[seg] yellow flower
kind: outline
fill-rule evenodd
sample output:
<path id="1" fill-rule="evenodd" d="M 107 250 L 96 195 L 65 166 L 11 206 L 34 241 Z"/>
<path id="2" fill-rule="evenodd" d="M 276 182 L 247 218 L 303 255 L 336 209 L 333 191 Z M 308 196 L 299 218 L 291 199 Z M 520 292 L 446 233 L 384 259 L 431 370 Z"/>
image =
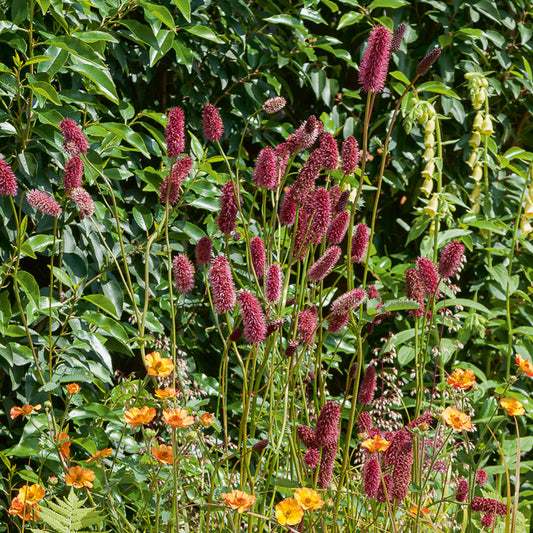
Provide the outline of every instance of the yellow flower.
<path id="1" fill-rule="evenodd" d="M 427 196 L 428 198 L 431 193 L 433 189 L 433 180 L 430 176 L 429 178 L 426 178 L 420 190 Z"/>
<path id="2" fill-rule="evenodd" d="M 428 203 L 424 208 L 424 211 L 431 217 L 435 217 L 437 213 L 438 207 L 438 199 L 437 195 L 433 195 L 433 196 Z"/>
<path id="3" fill-rule="evenodd" d="M 533 378 L 533 365 L 531 361 L 523 359 L 520 354 L 516 354 L 516 362 L 519 367 L 526 375 L 527 376 Z"/>
<path id="4" fill-rule="evenodd" d="M 159 352 L 155 351 L 151 353 L 146 355 L 146 365 L 148 374 L 158 377 L 167 377 L 173 372 L 174 366 L 171 359 L 167 358 L 162 358 Z"/>
<path id="5" fill-rule="evenodd" d="M 478 158 L 478 150 L 476 149 L 474 149 L 471 153 L 469 158 L 466 163 L 471 167 L 469 168 L 475 168 L 473 167 L 477 164 Z"/>
<path id="6" fill-rule="evenodd" d="M 160 399 L 173 398 L 177 396 L 177 392 L 175 388 L 171 387 L 167 387 L 163 389 L 158 389 L 155 391 L 155 395 Z"/>
<path id="7" fill-rule="evenodd" d="M 78 393 L 81 389 L 81 388 L 78 384 L 74 383 L 71 383 L 66 386 L 67 390 L 70 394 L 74 394 Z"/>
<path id="8" fill-rule="evenodd" d="M 436 124 L 434 119 L 432 118 L 428 120 L 425 125 L 425 131 L 424 129 L 425 134 L 430 134 L 434 132 L 435 130 Z"/>
<path id="9" fill-rule="evenodd" d="M 194 423 L 194 417 L 189 415 L 186 409 L 178 407 L 170 410 L 163 410 L 163 421 L 169 425 L 173 427 L 179 427 L 186 428 Z"/>
<path id="10" fill-rule="evenodd" d="M 322 497 L 319 493 L 312 489 L 304 488 L 297 488 L 294 494 L 295 499 L 301 507 L 305 510 L 312 510 L 319 509 L 323 507 L 325 502 L 322 499 Z"/>
<path id="11" fill-rule="evenodd" d="M 412 514 L 417 515 L 418 513 L 418 508 L 413 506 L 412 505 L 409 509 L 409 510 Z M 430 510 L 426 507 L 421 507 L 420 510 L 423 514 L 428 515 L 430 514 Z"/>
<path id="12" fill-rule="evenodd" d="M 371 452 L 379 452 L 386 451 L 389 447 L 391 443 L 385 439 L 378 435 L 373 435 L 375 436 L 364 441 L 361 446 L 365 448 Z"/>
<path id="13" fill-rule="evenodd" d="M 112 452 L 112 448 L 106 448 L 104 449 L 98 452 L 98 450 L 94 453 L 92 457 L 86 461 L 87 464 L 93 462 L 98 461 L 106 457 L 110 456 Z"/>
<path id="14" fill-rule="evenodd" d="M 480 133 L 486 135 L 492 135 L 494 132 L 491 120 L 489 115 L 487 115 L 483 120 L 480 130 Z"/>
<path id="15" fill-rule="evenodd" d="M 476 130 L 480 130 L 482 125 L 483 120 L 483 116 L 482 115 L 479 111 L 476 115 L 476 116 L 473 123 L 473 129 Z"/>
<path id="16" fill-rule="evenodd" d="M 124 420 L 129 424 L 133 426 L 150 423 L 155 416 L 156 412 L 155 408 L 145 406 L 141 408 L 131 408 L 124 413 Z"/>
<path id="17" fill-rule="evenodd" d="M 475 148 L 479 147 L 481 142 L 481 136 L 479 132 L 477 131 L 475 131 L 469 141 L 469 143 L 470 147 Z"/>
<path id="18" fill-rule="evenodd" d="M 230 493 L 221 494 L 225 501 L 225 503 L 233 509 L 238 511 L 238 513 L 243 513 L 253 505 L 256 501 L 256 497 L 247 493 L 239 490 L 235 490 Z"/>
<path id="19" fill-rule="evenodd" d="M 481 165 L 477 164 L 476 164 L 473 169 L 472 175 L 470 176 L 476 183 L 480 181 L 481 180 L 483 176 L 482 169 Z"/>
<path id="20" fill-rule="evenodd" d="M 423 178 L 427 179 L 432 177 L 434 173 L 435 169 L 435 165 L 434 160 L 429 160 L 431 161 L 428 161 L 424 169 L 421 174 Z"/>
<path id="21" fill-rule="evenodd" d="M 522 235 L 527 235 L 533 231 L 533 228 L 529 222 L 529 218 L 525 215 L 521 215 L 520 227 Z"/>
<path id="22" fill-rule="evenodd" d="M 510 416 L 519 416 L 525 414 L 525 410 L 522 403 L 514 398 L 502 398 L 500 401 L 500 405 L 505 409 Z"/>
<path id="23" fill-rule="evenodd" d="M 475 187 L 469 196 L 469 200 L 473 203 L 477 202 L 478 198 L 479 199 L 481 192 L 481 188 L 479 184 L 477 182 Z"/>
<path id="24" fill-rule="evenodd" d="M 435 143 L 435 139 L 433 134 L 431 133 L 427 135 L 426 135 L 424 139 L 424 145 L 426 148 L 433 147 Z"/>
<path id="25" fill-rule="evenodd" d="M 456 369 L 448 376 L 447 381 L 448 385 L 453 388 L 459 388 L 465 390 L 471 387 L 475 384 L 476 380 L 475 375 L 473 371 L 469 369 L 464 370 L 460 369 Z"/>
<path id="26" fill-rule="evenodd" d="M 95 478 L 95 475 L 93 471 L 89 469 L 85 469 L 79 466 L 75 466 L 70 468 L 68 473 L 65 476 L 65 482 L 67 486 L 73 486 L 76 488 L 92 488 L 93 486 L 92 482 Z"/>
<path id="27" fill-rule="evenodd" d="M 441 416 L 448 425 L 457 431 L 461 431 L 465 430 L 468 431 L 472 430 L 473 426 L 469 416 L 458 409 L 454 407 L 448 407 L 442 412 Z"/>
<path id="28" fill-rule="evenodd" d="M 172 464 L 174 460 L 173 457 L 173 450 L 172 446 L 169 446 L 162 444 L 157 447 L 152 445 L 151 452 L 155 459 L 162 463 L 168 464 Z"/>
<path id="29" fill-rule="evenodd" d="M 291 498 L 287 498 L 276 505 L 275 515 L 280 525 L 298 525 L 302 520 L 305 512 L 296 499 Z"/>
<path id="30" fill-rule="evenodd" d="M 423 159 L 427 161 L 432 160 L 435 156 L 434 148 L 431 145 L 430 147 L 426 147 L 425 151 L 422 157 L 423 157 Z"/>
<path id="31" fill-rule="evenodd" d="M 528 198 L 524 209 L 524 214 L 522 214 L 528 218 L 528 219 L 533 217 L 533 202 L 531 198 Z"/>
<path id="32" fill-rule="evenodd" d="M 39 484 L 27 485 L 27 484 L 19 489 L 19 492 L 16 498 L 22 502 L 30 505 L 34 505 L 44 498 L 45 494 L 46 494 L 43 488 Z"/>

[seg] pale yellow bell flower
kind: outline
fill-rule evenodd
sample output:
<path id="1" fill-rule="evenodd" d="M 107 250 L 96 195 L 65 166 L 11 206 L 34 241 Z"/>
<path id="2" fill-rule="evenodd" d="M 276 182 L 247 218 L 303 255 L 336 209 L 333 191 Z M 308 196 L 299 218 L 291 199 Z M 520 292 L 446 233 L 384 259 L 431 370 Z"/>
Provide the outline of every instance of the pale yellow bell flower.
<path id="1" fill-rule="evenodd" d="M 434 158 L 435 154 L 434 148 L 431 146 L 432 147 L 427 147 L 422 157 L 423 157 L 424 160 L 428 161 Z"/>
<path id="2" fill-rule="evenodd" d="M 427 177 L 429 178 L 426 178 L 420 190 L 424 193 L 426 197 L 429 197 L 433 189 L 433 180 L 431 177 Z"/>
<path id="3" fill-rule="evenodd" d="M 469 196 L 469 201 L 470 199 L 471 203 L 475 203 L 479 198 L 481 193 L 481 188 L 479 184 L 476 184 L 475 188 L 473 190 Z"/>
<path id="4" fill-rule="evenodd" d="M 433 134 L 431 133 L 427 135 L 426 134 L 424 141 L 424 145 L 426 148 L 433 147 L 435 143 L 435 139 Z"/>
<path id="5" fill-rule="evenodd" d="M 482 178 L 483 174 L 481 165 L 477 164 L 476 165 L 473 170 L 472 175 L 470 176 L 474 181 L 479 182 Z"/>
<path id="6" fill-rule="evenodd" d="M 425 135 L 433 133 L 435 130 L 436 124 L 434 119 L 432 118 L 426 122 L 425 127 Z"/>
<path id="7" fill-rule="evenodd" d="M 530 223 L 528 218 L 524 215 L 521 218 L 520 227 L 522 234 L 522 235 L 526 235 L 532 232 L 533 228 Z"/>
<path id="8" fill-rule="evenodd" d="M 486 135 L 492 135 L 494 132 L 493 125 L 492 127 L 492 122 L 489 115 L 487 115 L 483 120 L 482 125 L 480 131 L 481 134 Z"/>
<path id="9" fill-rule="evenodd" d="M 438 211 L 438 197 L 437 195 L 433 195 L 433 196 L 428 203 L 424 208 L 424 211 L 431 217 L 435 217 Z"/>
<path id="10" fill-rule="evenodd" d="M 474 149 L 471 154 L 469 158 L 466 163 L 472 168 L 473 168 L 476 166 L 478 158 L 478 153 L 476 149 Z"/>
<path id="11" fill-rule="evenodd" d="M 479 131 L 481 128 L 483 120 L 483 117 L 481 113 L 479 111 L 476 115 L 476 116 L 473 123 L 473 130 L 475 130 Z"/>
<path id="12" fill-rule="evenodd" d="M 528 198 L 526 202 L 526 203 L 524 211 L 523 216 L 525 216 L 528 220 L 533 217 L 533 202 L 531 198 Z"/>
<path id="13" fill-rule="evenodd" d="M 421 174 L 423 178 L 427 179 L 432 177 L 434 173 L 435 169 L 435 165 L 434 160 L 429 160 L 431 161 L 428 161 L 424 169 Z"/>
<path id="14" fill-rule="evenodd" d="M 468 143 L 473 148 L 478 148 L 481 142 L 481 136 L 479 132 L 477 131 L 475 131 L 470 139 Z"/>

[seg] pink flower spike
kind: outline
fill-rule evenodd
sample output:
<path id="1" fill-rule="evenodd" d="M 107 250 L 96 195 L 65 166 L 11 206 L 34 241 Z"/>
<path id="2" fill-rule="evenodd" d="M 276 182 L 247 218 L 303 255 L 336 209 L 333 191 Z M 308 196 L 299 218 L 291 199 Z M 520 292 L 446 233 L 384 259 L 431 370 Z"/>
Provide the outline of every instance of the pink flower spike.
<path id="1" fill-rule="evenodd" d="M 89 144 L 85 136 L 75 121 L 69 118 L 64 118 L 59 124 L 64 140 L 63 147 L 66 152 L 70 155 L 86 154 L 88 149 Z"/>
<path id="2" fill-rule="evenodd" d="M 79 156 L 73 156 L 66 161 L 64 169 L 64 190 L 70 190 L 79 187 L 81 187 L 82 183 L 83 169 L 83 162 Z"/>
<path id="3" fill-rule="evenodd" d="M 392 41 L 392 32 L 380 23 L 371 30 L 368 42 L 364 51 L 362 60 L 359 69 L 359 83 L 364 92 L 370 91 L 376 93 L 383 91 L 387 74 Z"/>
<path id="4" fill-rule="evenodd" d="M 338 261 L 342 252 L 340 247 L 336 246 L 332 246 L 312 265 L 308 271 L 308 277 L 311 281 L 316 282 L 322 281 L 333 269 Z"/>
<path id="5" fill-rule="evenodd" d="M 343 174 L 353 174 L 358 167 L 360 160 L 361 156 L 361 152 L 359 150 L 357 140 L 353 136 L 349 136 L 344 142 L 342 146 L 341 156 L 342 162 L 341 171 L 342 169 Z"/>
<path id="6" fill-rule="evenodd" d="M 351 309 L 355 309 L 361 306 L 366 298 L 366 294 L 364 290 L 359 288 L 357 288 L 343 294 L 339 297 L 331 304 L 330 309 L 331 314 L 343 314 L 347 312 Z"/>
<path id="7" fill-rule="evenodd" d="M 185 150 L 185 118 L 183 110 L 178 107 L 173 107 L 168 113 L 167 123 L 164 134 L 167 146 L 167 153 L 169 158 L 176 158 Z"/>
<path id="8" fill-rule="evenodd" d="M 253 268 L 255 273 L 259 280 L 262 280 L 264 276 L 266 265 L 266 255 L 265 246 L 261 238 L 255 235 L 250 241 L 250 252 L 252 263 Z"/>
<path id="9" fill-rule="evenodd" d="M 334 443 L 338 441 L 340 434 L 339 426 L 341 413 L 340 405 L 334 401 L 328 401 L 322 407 L 315 426 L 315 443 L 319 446 L 326 446 Z"/>
<path id="10" fill-rule="evenodd" d="M 465 246 L 457 241 L 452 241 L 446 245 L 442 252 L 439 260 L 438 269 L 439 276 L 442 278 L 447 279 L 453 276 L 460 266 L 463 260 Z"/>
<path id="11" fill-rule="evenodd" d="M 187 156 L 176 161 L 171 171 L 167 176 L 160 188 L 160 202 L 166 205 L 167 193 L 170 206 L 174 206 L 178 202 L 180 189 L 185 179 L 191 170 L 193 165 L 193 160 Z M 170 192 L 168 189 L 170 185 Z"/>
<path id="12" fill-rule="evenodd" d="M 238 207 L 233 184 L 231 180 L 221 187 L 220 207 L 220 211 L 216 221 L 218 227 L 221 232 L 226 235 L 230 235 L 236 228 L 237 222 Z"/>
<path id="13" fill-rule="evenodd" d="M 284 194 L 279 211 L 279 217 L 281 225 L 286 226 L 292 226 L 295 222 L 297 206 L 296 202 L 292 198 L 291 192 L 292 190 L 292 185 L 288 192 Z"/>
<path id="14" fill-rule="evenodd" d="M 282 293 L 283 279 L 283 275 L 281 267 L 279 264 L 273 264 L 268 268 L 265 280 L 265 296 L 266 300 L 270 303 L 276 303 L 280 300 Z"/>
<path id="15" fill-rule="evenodd" d="M 369 229 L 364 223 L 360 223 L 356 226 L 356 230 L 353 236 L 352 242 L 351 257 L 351 263 L 358 263 L 362 262 L 366 255 L 368 249 L 369 241 Z"/>
<path id="16" fill-rule="evenodd" d="M 81 187 L 70 189 L 69 193 L 70 197 L 78 209 L 79 218 L 82 220 L 87 216 L 92 216 L 95 211 L 95 207 L 93 199 L 87 191 Z"/>
<path id="17" fill-rule="evenodd" d="M 339 158 L 339 153 L 338 149 L 337 142 L 333 136 L 329 132 L 324 132 L 320 139 L 320 148 L 324 154 L 324 169 L 327 171 L 335 170 L 338 166 Z"/>
<path id="18" fill-rule="evenodd" d="M 349 221 L 350 216 L 348 211 L 342 211 L 336 215 L 330 224 L 326 236 L 326 241 L 330 244 L 337 245 L 341 243 L 345 236 Z"/>
<path id="19" fill-rule="evenodd" d="M 260 152 L 257 159 L 253 175 L 253 182 L 259 187 L 269 190 L 275 189 L 277 187 L 279 179 L 279 172 L 280 168 L 279 163 L 279 158 L 274 149 L 270 147 L 265 147 Z"/>
<path id="20" fill-rule="evenodd" d="M 247 341 L 252 344 L 257 344 L 263 342 L 266 337 L 267 328 L 264 314 L 256 297 L 251 292 L 242 290 L 237 296 L 240 305 L 242 321 L 244 326 L 244 336 Z"/>
<path id="21" fill-rule="evenodd" d="M 6 197 L 9 196 L 16 197 L 18 187 L 16 178 L 11 168 L 0 155 L 0 196 Z"/>
<path id="22" fill-rule="evenodd" d="M 194 285 L 194 267 L 192 263 L 185 254 L 182 253 L 173 258 L 173 276 L 176 289 L 178 293 L 185 295 L 193 289 Z"/>
<path id="23" fill-rule="evenodd" d="M 195 253 L 196 261 L 197 265 L 202 265 L 210 263 L 213 246 L 211 239 L 206 236 L 201 238 L 196 245 L 195 249 Z"/>
<path id="24" fill-rule="evenodd" d="M 223 123 L 221 119 L 217 108 L 211 104 L 207 104 L 204 109 L 202 119 L 203 125 L 203 129 L 204 137 L 208 140 L 212 142 L 218 141 L 223 136 L 224 130 Z"/>
<path id="25" fill-rule="evenodd" d="M 28 204 L 35 209 L 50 216 L 57 217 L 62 211 L 61 206 L 48 194 L 38 190 L 34 189 L 29 191 L 26 195 L 26 199 Z"/>
<path id="26" fill-rule="evenodd" d="M 419 257 L 416 262 L 419 276 L 422 281 L 424 285 L 425 291 L 426 296 L 433 296 L 438 297 L 437 289 L 438 287 L 438 280 L 437 271 L 435 266 L 432 260 L 427 257 Z"/>
<path id="27" fill-rule="evenodd" d="M 236 296 L 234 283 L 230 265 L 225 256 L 221 255 L 213 260 L 211 267 L 208 273 L 208 281 L 212 295 L 215 312 L 220 315 L 233 309 L 236 302 Z"/>

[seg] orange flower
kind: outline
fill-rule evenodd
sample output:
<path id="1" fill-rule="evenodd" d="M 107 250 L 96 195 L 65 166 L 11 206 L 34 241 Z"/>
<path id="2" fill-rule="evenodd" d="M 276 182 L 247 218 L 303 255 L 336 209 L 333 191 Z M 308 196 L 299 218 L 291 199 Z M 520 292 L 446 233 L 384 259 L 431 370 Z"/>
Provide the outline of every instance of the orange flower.
<path id="1" fill-rule="evenodd" d="M 213 415 L 209 413 L 203 413 L 200 418 L 200 421 L 203 426 L 208 427 L 212 425 L 214 420 Z"/>
<path id="2" fill-rule="evenodd" d="M 163 410 L 163 418 L 164 422 L 174 427 L 179 427 L 186 428 L 194 423 L 194 417 L 189 415 L 186 409 L 178 407 L 170 410 Z"/>
<path id="3" fill-rule="evenodd" d="M 149 375 L 160 377 L 167 377 L 172 373 L 174 366 L 171 359 L 167 358 L 162 358 L 159 352 L 155 351 L 151 353 L 146 355 L 146 361 L 147 371 Z"/>
<path id="4" fill-rule="evenodd" d="M 145 406 L 141 408 L 131 408 L 124 413 L 124 420 L 129 424 L 133 426 L 150 423 L 155 416 L 156 412 L 155 408 Z"/>
<path id="5" fill-rule="evenodd" d="M 93 486 L 92 482 L 95 478 L 95 473 L 89 469 L 85 469 L 80 466 L 75 466 L 70 468 L 68 474 L 65 475 L 65 482 L 67 486 L 73 486 L 76 488 L 92 488 Z"/>
<path id="6" fill-rule="evenodd" d="M 40 509 L 38 504 L 32 505 L 28 502 L 24 502 L 17 497 L 12 500 L 11 505 L 8 511 L 9 514 L 19 516 L 22 520 L 27 521 L 32 519 L 36 520 L 40 519 L 38 512 Z"/>
<path id="7" fill-rule="evenodd" d="M 379 452 L 386 451 L 389 447 L 391 443 L 385 439 L 378 435 L 373 435 L 375 436 L 364 441 L 361 446 L 365 448 L 371 452 Z"/>
<path id="8" fill-rule="evenodd" d="M 460 431 L 464 430 L 468 431 L 472 430 L 473 425 L 468 415 L 462 412 L 458 409 L 454 407 L 447 407 L 441 415 L 445 422 L 455 430 Z"/>
<path id="9" fill-rule="evenodd" d="M 20 500 L 22 503 L 26 503 L 30 505 L 36 505 L 40 500 L 44 498 L 45 494 L 45 490 L 39 484 L 27 485 L 27 484 L 20 488 L 16 499 Z"/>
<path id="10" fill-rule="evenodd" d="M 471 387 L 475 384 L 476 380 L 475 374 L 472 370 L 468 369 L 464 370 L 460 369 L 455 369 L 452 374 L 448 376 L 447 381 L 448 385 L 453 388 L 459 388 L 465 390 Z"/>
<path id="11" fill-rule="evenodd" d="M 87 464 L 96 461 L 98 461 L 106 457 L 110 456 L 112 452 L 112 448 L 106 448 L 100 451 L 96 451 L 91 458 L 86 461 Z"/>
<path id="12" fill-rule="evenodd" d="M 152 446 L 151 450 L 153 457 L 157 460 L 162 463 L 169 464 L 173 464 L 174 461 L 173 456 L 173 450 L 172 446 L 169 446 L 162 444 L 157 447 Z"/>
<path id="13" fill-rule="evenodd" d="M 73 395 L 77 393 L 81 390 L 81 388 L 78 384 L 74 383 L 69 383 L 66 388 L 69 393 Z"/>
<path id="14" fill-rule="evenodd" d="M 66 459 L 68 459 L 70 455 L 70 450 L 71 442 L 69 436 L 65 433 L 63 432 L 58 435 L 57 436 L 57 440 L 60 444 L 60 452 L 62 456 Z"/>
<path id="15" fill-rule="evenodd" d="M 155 391 L 155 395 L 160 399 L 173 398 L 177 396 L 177 392 L 175 388 L 171 387 L 167 387 L 163 389 L 158 389 Z"/>
<path id="16" fill-rule="evenodd" d="M 522 403 L 517 400 L 518 399 L 512 398 L 502 398 L 500 401 L 500 405 L 506 410 L 509 415 L 513 416 L 517 416 L 525 414 L 525 410 Z"/>
<path id="17" fill-rule="evenodd" d="M 423 514 L 428 515 L 430 514 L 430 510 L 426 507 L 421 507 L 420 510 Z M 418 508 L 413 506 L 409 508 L 409 509 L 412 514 L 417 515 L 418 513 Z"/>
<path id="18" fill-rule="evenodd" d="M 322 499 L 322 497 L 319 493 L 312 489 L 304 488 L 297 488 L 294 494 L 295 499 L 301 507 L 305 510 L 313 510 L 322 508 L 325 502 Z"/>
<path id="19" fill-rule="evenodd" d="M 533 378 L 533 365 L 531 361 L 530 360 L 526 360 L 521 357 L 520 354 L 516 354 L 516 362 L 521 370 L 526 374 L 526 376 Z"/>
<path id="20" fill-rule="evenodd" d="M 235 490 L 230 493 L 221 494 L 225 501 L 225 503 L 233 509 L 238 511 L 238 513 L 243 513 L 253 505 L 256 501 L 256 497 L 245 492 L 240 490 Z"/>
<path id="21" fill-rule="evenodd" d="M 291 498 L 287 498 L 276 505 L 275 515 L 280 525 L 295 525 L 299 524 L 302 520 L 304 515 L 304 511 L 296 499 Z"/>
<path id="22" fill-rule="evenodd" d="M 34 406 L 26 404 L 21 407 L 16 406 L 12 407 L 10 411 L 10 415 L 11 419 L 14 419 L 21 415 L 26 416 L 30 415 L 33 411 L 34 410 L 38 410 L 42 408 L 41 404 L 36 405 Z"/>

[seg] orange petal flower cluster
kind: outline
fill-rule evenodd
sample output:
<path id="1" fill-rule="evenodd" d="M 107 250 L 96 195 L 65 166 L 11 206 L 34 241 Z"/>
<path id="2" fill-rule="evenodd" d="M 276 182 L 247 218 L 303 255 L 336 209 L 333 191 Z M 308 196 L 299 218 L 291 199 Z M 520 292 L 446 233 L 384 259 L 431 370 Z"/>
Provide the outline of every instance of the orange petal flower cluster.
<path id="1" fill-rule="evenodd" d="M 312 489 L 306 488 L 297 488 L 294 494 L 294 498 L 298 503 L 304 510 L 312 510 L 319 509 L 323 507 L 325 502 L 322 499 L 322 497 L 319 493 Z"/>
<path id="2" fill-rule="evenodd" d="M 209 413 L 203 413 L 200 418 L 200 421 L 203 426 L 208 427 L 212 425 L 214 420 L 213 415 Z"/>
<path id="3" fill-rule="evenodd" d="M 516 354 L 516 362 L 519 367 L 526 375 L 527 376 L 533 378 L 533 365 L 531 361 L 530 360 L 526 360 L 521 357 L 520 354 Z"/>
<path id="4" fill-rule="evenodd" d="M 525 410 L 521 402 L 514 398 L 502 398 L 500 401 L 500 405 L 505 409 L 510 416 L 519 416 L 525 414 Z"/>
<path id="5" fill-rule="evenodd" d="M 39 501 L 43 499 L 46 493 L 44 489 L 38 484 L 34 484 L 32 485 L 25 485 L 19 489 L 19 492 L 16 498 L 22 502 L 31 505 L 36 505 Z"/>
<path id="6" fill-rule="evenodd" d="M 28 502 L 24 502 L 17 497 L 12 500 L 10 507 L 8 511 L 9 514 L 19 516 L 22 520 L 27 521 L 34 519 L 35 520 L 39 520 L 40 516 L 38 512 L 40 509 L 38 504 L 32 505 Z"/>
<path id="7" fill-rule="evenodd" d="M 420 510 L 422 514 L 429 515 L 430 513 L 430 512 L 429 508 L 425 507 L 421 507 Z M 413 506 L 412 505 L 409 509 L 409 510 L 412 514 L 417 515 L 418 513 L 418 508 Z"/>
<path id="8" fill-rule="evenodd" d="M 290 526 L 299 524 L 302 520 L 304 515 L 304 510 L 295 498 L 287 498 L 276 505 L 275 516 L 280 525 L 288 525 Z"/>
<path id="9" fill-rule="evenodd" d="M 169 464 L 173 464 L 174 460 L 173 455 L 173 450 L 172 446 L 169 446 L 162 444 L 157 447 L 152 445 L 151 452 L 153 457 L 157 460 L 162 463 Z"/>
<path id="10" fill-rule="evenodd" d="M 66 386 L 68 392 L 73 395 L 77 393 L 81 390 L 81 388 L 78 384 L 74 383 L 71 383 Z"/>
<path id="11" fill-rule="evenodd" d="M 374 452 L 382 452 L 387 450 L 392 443 L 378 435 L 373 435 L 375 436 L 364 441 L 361 446 L 365 448 L 369 451 L 373 453 Z"/>
<path id="12" fill-rule="evenodd" d="M 167 377 L 173 372 L 174 366 L 171 359 L 167 358 L 162 358 L 160 352 L 155 351 L 146 355 L 146 362 L 147 370 L 148 374 L 158 377 Z"/>
<path id="13" fill-rule="evenodd" d="M 61 432 L 61 433 L 57 435 L 56 440 L 57 438 L 58 443 L 60 443 L 60 452 L 64 459 L 69 459 L 71 442 L 69 437 L 67 433 Z"/>
<path id="14" fill-rule="evenodd" d="M 124 413 L 124 420 L 129 424 L 133 426 L 150 423 L 155 416 L 156 412 L 155 408 L 145 406 L 141 408 L 131 408 Z"/>
<path id="15" fill-rule="evenodd" d="M 34 406 L 26 404 L 21 407 L 16 406 L 12 407 L 10 411 L 10 415 L 11 419 L 14 419 L 21 415 L 23 416 L 27 416 L 31 414 L 34 410 L 38 410 L 42 408 L 41 404 L 38 404 Z"/>
<path id="16" fill-rule="evenodd" d="M 475 384 L 476 380 L 475 374 L 472 370 L 468 369 L 464 370 L 460 369 L 456 369 L 448 376 L 447 381 L 448 385 L 453 388 L 459 388 L 465 390 L 471 387 Z"/>
<path id="17" fill-rule="evenodd" d="M 441 416 L 448 425 L 457 431 L 461 431 L 465 430 L 468 431 L 472 430 L 473 426 L 469 416 L 458 409 L 454 407 L 448 407 L 442 412 Z"/>
<path id="18" fill-rule="evenodd" d="M 106 457 L 110 456 L 112 452 L 112 448 L 106 448 L 104 449 L 98 452 L 98 450 L 94 453 L 92 457 L 86 461 L 87 464 L 93 462 L 98 461 Z"/>
<path id="19" fill-rule="evenodd" d="M 233 509 L 238 511 L 238 513 L 242 513 L 249 509 L 256 501 L 256 497 L 245 492 L 240 490 L 235 490 L 230 493 L 225 493 L 220 495 L 224 498 L 225 503 Z"/>
<path id="20" fill-rule="evenodd" d="M 95 477 L 95 473 L 89 469 L 85 469 L 80 466 L 75 466 L 70 468 L 68 473 L 65 476 L 65 482 L 67 486 L 73 486 L 76 488 L 92 488 Z"/>
<path id="21" fill-rule="evenodd" d="M 179 407 L 173 409 L 167 410 L 163 410 L 163 421 L 169 425 L 173 427 L 179 427 L 186 428 L 194 423 L 194 417 L 190 415 L 187 410 Z"/>
<path id="22" fill-rule="evenodd" d="M 157 389 L 155 392 L 155 396 L 160 399 L 173 398 L 177 396 L 177 392 L 175 388 L 171 387 L 167 387 L 163 389 Z"/>

